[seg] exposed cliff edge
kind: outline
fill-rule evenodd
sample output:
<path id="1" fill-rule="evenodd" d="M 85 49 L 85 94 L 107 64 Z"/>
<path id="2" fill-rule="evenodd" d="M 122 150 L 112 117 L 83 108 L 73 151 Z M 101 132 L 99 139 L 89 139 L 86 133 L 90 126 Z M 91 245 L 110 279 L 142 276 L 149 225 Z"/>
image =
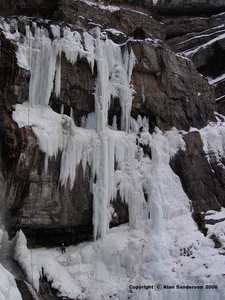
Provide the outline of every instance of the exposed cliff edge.
<path id="1" fill-rule="evenodd" d="M 224 80 L 225 34 L 223 1 L 206 2 L 192 1 L 186 5 L 181 1 L 165 1 L 136 3 L 102 3 L 87 1 L 33 1 L 4 1 L 0 6 L 2 14 L 0 21 L 0 162 L 1 212 L 2 222 L 12 238 L 22 228 L 30 247 L 42 246 L 57 247 L 63 242 L 68 246 L 90 241 L 73 249 L 69 248 L 66 261 L 58 259 L 57 252 L 50 249 L 46 257 L 41 250 L 28 250 L 24 236 L 20 231 L 15 238 L 15 258 L 22 267 L 34 288 L 38 291 L 41 278 L 50 282 L 60 295 L 70 298 L 93 299 L 105 295 L 120 299 L 125 295 L 131 299 L 144 299 L 143 294 L 131 293 L 127 288 L 120 290 L 118 281 L 115 285 L 115 291 L 106 284 L 105 290 L 93 288 L 89 276 L 86 283 L 82 283 L 82 272 L 95 275 L 98 282 L 106 280 L 93 262 L 98 261 L 109 277 L 117 282 L 114 272 L 121 272 L 121 281 L 126 285 L 132 276 L 157 280 L 168 274 L 175 283 L 174 270 L 182 274 L 182 263 L 189 272 L 193 263 L 179 262 L 179 256 L 192 259 L 199 256 L 202 248 L 206 247 L 210 253 L 218 258 L 215 264 L 223 263 L 224 245 L 221 228 L 212 229 L 208 211 L 219 211 L 225 207 L 225 163 Z M 155 275 L 151 272 L 147 275 L 148 265 L 162 264 L 166 265 Z M 57 267 L 66 279 L 62 285 L 57 273 L 52 268 L 53 261 L 57 261 Z M 216 271 L 211 283 L 220 282 L 222 274 Z M 80 278 L 73 287 L 69 285 L 72 276 Z M 221 290 L 212 292 L 212 297 L 219 299 Z M 181 239 L 177 235 L 175 226 L 181 226 Z M 190 241 L 183 241 L 185 235 L 191 235 Z M 194 275 L 185 277 L 193 283 Z M 70 262 L 77 271 L 69 270 Z M 117 241 L 117 236 L 122 236 L 125 240 Z M 207 252 L 199 263 L 207 259 Z M 223 217 L 218 217 L 218 223 L 223 222 Z M 165 257 L 170 257 L 167 267 Z M 153 292 L 147 296 L 158 297 Z M 205 299 L 203 291 L 199 299 Z M 161 255 L 154 259 L 158 250 Z M 208 274 L 204 273 L 206 283 Z M 77 264 L 82 265 L 80 272 Z M 167 233 L 171 240 L 165 238 Z"/>
<path id="2" fill-rule="evenodd" d="M 173 15 L 174 16 L 186 16 L 184 15 L 197 16 L 210 15 L 218 13 L 223 12 L 225 8 L 225 5 L 223 0 L 190 0 L 189 1 L 183 0 L 159 0 L 154 2 L 156 2 L 155 10 L 156 10 L 158 14 L 163 15 L 169 16 Z"/>

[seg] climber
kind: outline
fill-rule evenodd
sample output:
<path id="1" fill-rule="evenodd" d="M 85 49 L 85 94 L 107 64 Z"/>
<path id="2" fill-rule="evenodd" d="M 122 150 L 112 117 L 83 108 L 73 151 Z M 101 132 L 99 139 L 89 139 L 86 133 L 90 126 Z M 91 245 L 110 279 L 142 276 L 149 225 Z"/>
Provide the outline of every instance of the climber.
<path id="1" fill-rule="evenodd" d="M 62 254 L 65 253 L 65 247 L 64 243 L 62 243 L 61 248 Z"/>

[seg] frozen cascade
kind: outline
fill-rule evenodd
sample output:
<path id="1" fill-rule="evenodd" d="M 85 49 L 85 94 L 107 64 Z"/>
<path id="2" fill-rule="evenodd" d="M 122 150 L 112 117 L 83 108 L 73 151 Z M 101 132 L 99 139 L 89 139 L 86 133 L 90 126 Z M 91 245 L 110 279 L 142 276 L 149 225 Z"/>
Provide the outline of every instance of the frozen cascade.
<path id="1" fill-rule="evenodd" d="M 129 133 L 130 125 L 130 114 L 131 110 L 133 89 L 131 83 L 132 70 L 135 63 L 135 58 L 132 48 L 130 54 L 126 46 L 124 53 L 122 53 L 121 47 L 115 44 L 109 39 L 105 41 L 101 39 L 101 35 L 100 28 L 96 28 L 93 32 L 95 37 L 96 49 L 96 60 L 98 71 L 98 73 L 95 91 L 95 110 L 97 121 L 97 130 L 98 132 L 104 129 L 108 123 L 108 111 L 111 97 L 119 97 L 121 108 L 121 129 Z"/>
<path id="2" fill-rule="evenodd" d="M 14 278 L 12 274 L 11 266 L 10 251 L 10 244 L 7 232 L 4 229 L 2 220 L 1 215 L 4 210 L 4 197 L 6 186 L 2 173 L 0 168 L 0 208 L 1 206 L 0 215 L 0 299 L 3 300 L 22 300 L 21 294 L 20 293 L 18 289 Z"/>
<path id="3" fill-rule="evenodd" d="M 94 226 L 94 237 L 104 237 L 108 230 L 110 217 L 110 200 L 116 197 L 118 189 L 123 200 L 128 203 L 130 215 L 130 225 L 138 224 L 138 219 L 142 219 L 142 213 L 136 214 L 134 196 L 141 195 L 140 208 L 144 198 L 141 187 L 136 191 L 136 182 L 134 176 L 134 159 L 136 150 L 135 139 L 126 134 L 130 128 L 130 117 L 133 89 L 131 83 L 132 69 L 135 63 L 135 57 L 133 51 L 128 51 L 125 44 L 123 53 L 120 45 L 114 44 L 111 40 L 105 39 L 99 28 L 95 28 L 91 34 L 84 32 L 84 49 L 81 43 L 81 37 L 79 33 L 70 31 L 66 26 L 63 30 L 63 37 L 59 38 L 59 33 L 56 28 L 52 26 L 52 30 L 55 37 L 53 41 L 49 38 L 48 31 L 32 23 L 34 30 L 34 35 L 29 25 L 26 26 L 26 33 L 23 44 L 19 44 L 19 49 L 17 55 L 19 65 L 31 71 L 29 105 L 17 106 L 17 112 L 13 114 L 14 120 L 18 122 L 19 126 L 34 125 L 33 130 L 37 137 L 39 147 L 46 154 L 45 167 L 46 172 L 48 158 L 57 154 L 58 150 L 62 151 L 60 178 L 61 184 L 67 184 L 68 179 L 72 190 L 76 176 L 76 167 L 82 162 L 84 174 L 87 162 L 91 167 L 93 179 L 97 178 L 92 187 L 94 202 L 93 222 Z M 55 82 L 55 94 L 60 95 L 60 59 L 62 51 L 71 63 L 75 63 L 78 56 L 85 56 L 90 64 L 92 71 L 96 62 L 98 72 L 95 89 L 95 117 L 88 118 L 89 122 L 88 130 L 76 127 L 72 119 L 72 107 L 71 111 L 71 117 L 54 113 L 48 106 L 49 99 Z M 127 143 L 121 143 L 118 138 L 108 127 L 108 113 L 111 97 L 119 97 L 121 107 L 121 128 L 126 132 L 121 132 L 122 138 Z M 114 173 L 115 160 L 120 168 Z M 54 122 L 54 126 L 50 126 L 49 122 Z M 15 39 L 19 35 L 17 31 Z M 94 124 L 96 119 L 96 128 Z M 53 127 L 54 131 L 50 132 Z"/>
<path id="4" fill-rule="evenodd" d="M 145 190 L 151 200 L 144 208 L 144 212 L 151 212 L 151 219 L 143 218 L 142 226 L 130 227 L 126 225 L 111 229 L 104 239 L 99 239 L 94 242 L 83 243 L 75 247 L 67 248 L 67 255 L 62 262 L 58 257 L 58 251 L 38 249 L 33 252 L 33 268 L 35 269 L 34 284 L 38 285 L 41 268 L 44 267 L 47 277 L 54 282 L 54 286 L 65 296 L 85 298 L 92 300 L 104 299 L 113 294 L 117 294 L 119 299 L 128 299 L 128 294 L 131 300 L 146 300 L 150 299 L 157 300 L 186 300 L 190 299 L 199 300 L 223 300 L 223 294 L 222 289 L 214 290 L 175 290 L 177 289 L 160 291 L 152 290 L 133 290 L 132 294 L 127 290 L 129 285 L 158 284 L 187 285 L 216 284 L 220 287 L 224 286 L 220 270 L 221 260 L 225 260 L 214 247 L 213 241 L 199 232 L 191 216 L 189 201 L 183 190 L 179 179 L 173 172 L 169 165 L 170 158 L 179 148 L 184 149 L 184 142 L 180 133 L 175 129 L 163 134 L 158 128 L 151 136 L 145 128 L 140 135 L 139 140 L 142 144 L 151 145 L 152 153 L 152 159 L 144 155 L 136 143 L 136 136 L 134 132 L 129 134 L 127 140 L 124 132 L 109 131 L 110 141 L 114 141 L 114 147 L 115 155 L 120 162 L 114 178 L 114 194 L 118 188 L 117 184 L 124 186 L 124 192 L 137 192 L 139 187 Z M 22 233 L 18 233 L 18 253 L 16 258 L 28 275 L 30 271 L 29 252 L 26 247 L 26 241 Z M 147 121 L 138 117 L 137 121 L 132 120 L 133 128 L 147 125 Z M 131 175 L 128 171 L 129 166 L 131 171 L 135 168 L 134 179 L 137 185 L 132 189 Z M 126 157 L 135 153 L 134 163 L 132 167 L 125 164 L 131 162 Z M 189 249 L 194 253 L 190 256 L 181 255 L 180 250 Z M 142 195 L 137 194 L 135 200 L 136 206 L 141 199 Z M 135 148 L 127 152 L 130 146 Z M 84 281 L 86 290 L 82 289 Z M 124 145 L 130 142 L 126 149 Z M 131 189 L 126 188 L 127 183 Z M 208 268 L 203 267 L 206 263 Z"/>
<path id="5" fill-rule="evenodd" d="M 17 57 L 17 61 L 19 66 L 31 72 L 29 87 L 29 104 L 32 106 L 38 105 L 47 106 L 54 86 L 56 96 L 59 96 L 61 87 L 60 88 L 61 74 L 61 56 L 63 52 L 67 60 L 74 64 L 76 63 L 78 57 L 86 57 L 93 72 L 94 64 L 93 48 L 91 46 L 91 35 L 85 32 L 85 49 L 82 47 L 81 36 L 77 31 L 71 31 L 68 26 L 63 27 L 63 35 L 61 38 L 59 26 L 50 25 L 54 37 L 53 41 L 49 36 L 49 33 L 47 29 L 43 27 L 39 28 L 35 22 L 25 26 L 25 36 L 18 32 L 18 20 L 12 19 L 9 25 L 4 19 L 0 19 L 0 27 L 4 32 L 6 37 L 16 42 L 18 46 Z M 14 33 L 10 34 L 10 27 L 14 28 Z M 21 44 L 21 38 L 23 41 Z"/>
<path id="6" fill-rule="evenodd" d="M 43 264 L 48 277 L 61 294 L 72 298 L 82 296 L 95 300 L 117 292 L 119 299 L 127 299 L 127 287 L 133 279 L 134 284 L 165 282 L 166 278 L 170 278 L 170 283 L 179 284 L 196 284 L 195 280 L 214 283 L 221 279 L 217 273 L 209 280 L 205 272 L 203 281 L 197 269 L 192 273 L 193 264 L 180 256 L 180 249 L 192 247 L 196 256 L 200 257 L 202 249 L 206 249 L 207 255 L 203 252 L 203 257 L 198 262 L 199 266 L 209 259 L 209 253 L 215 258 L 218 254 L 213 247 L 213 242 L 199 233 L 191 217 L 189 201 L 183 190 L 179 179 L 173 172 L 169 164 L 170 158 L 180 149 L 184 149 L 185 145 L 181 135 L 176 129 L 163 133 L 157 127 L 154 134 L 148 132 L 148 119 L 139 117 L 136 121 L 130 117 L 133 89 L 131 83 L 132 69 L 135 63 L 133 51 L 115 44 L 104 36 L 98 27 L 90 33 L 83 33 L 84 47 L 81 42 L 81 35 L 65 27 L 61 38 L 58 27 L 52 27 L 54 41 L 50 40 L 47 30 L 38 28 L 33 22 L 35 30 L 34 35 L 28 26 L 23 43 L 19 45 L 17 56 L 19 65 L 32 71 L 30 86 L 34 86 L 29 99 L 31 107 L 26 103 L 16 105 L 13 117 L 20 127 L 31 125 L 36 136 L 39 147 L 49 157 L 56 155 L 58 151 L 62 151 L 60 181 L 62 185 L 69 184 L 72 190 L 76 176 L 76 168 L 81 162 L 84 172 L 87 164 L 91 167 L 92 177 L 92 190 L 94 197 L 94 210 L 93 219 L 95 239 L 102 237 L 93 243 L 84 243 L 75 248 L 64 265 L 68 264 L 68 270 L 55 260 L 53 253 L 51 258 L 34 254 L 34 266 L 35 272 L 30 280 L 38 291 L 39 278 Z M 78 56 L 85 56 L 93 71 L 95 62 L 98 70 L 95 89 L 95 113 L 91 113 L 84 122 L 85 128 L 76 127 L 71 117 L 61 114 L 55 113 L 48 105 L 49 98 L 54 86 L 56 95 L 60 95 L 60 61 L 61 53 L 65 53 L 66 58 L 72 63 L 76 62 Z M 165 294 L 150 290 L 134 292 L 130 297 L 135 300 L 152 299 L 170 300 L 175 299 L 187 300 L 191 298 L 196 299 L 221 300 L 220 291 L 210 291 L 209 296 L 203 291 L 192 291 L 184 290 L 177 294 L 173 290 Z M 116 198 L 118 191 L 129 208 L 129 227 L 125 225 L 109 231 L 109 223 L 112 211 L 110 200 Z M 30 253 L 26 246 L 25 238 L 22 233 L 18 233 L 15 257 L 30 277 Z M 123 131 L 113 130 L 108 126 L 108 111 L 112 97 L 119 97 L 121 108 L 121 127 Z M 36 60 L 43 64 L 45 57 L 49 60 L 51 68 L 42 71 L 36 64 Z M 152 159 L 144 155 L 141 144 L 151 147 Z M 19 42 L 19 34 L 16 30 L 14 35 L 7 36 Z M 82 287 L 84 280 L 88 290 L 84 292 Z M 149 202 L 145 201 L 144 192 L 148 195 Z M 36 89 L 42 88 L 40 98 Z M 93 273 L 96 279 L 93 289 Z M 61 274 L 65 279 L 62 286 Z M 1 27 L 7 31 L 7 24 Z M 213 268 L 214 260 L 209 267 Z M 190 235 L 190 241 L 185 238 Z M 61 271 L 55 273 L 55 268 Z"/>
<path id="7" fill-rule="evenodd" d="M 128 132 L 130 128 L 130 114 L 132 102 L 132 96 L 133 90 L 130 85 L 132 69 L 135 62 L 135 58 L 132 49 L 129 55 L 127 48 L 123 56 L 120 46 L 115 45 L 111 40 L 102 41 L 100 28 L 95 28 L 93 32 L 95 39 L 95 43 L 96 47 L 95 51 L 96 55 L 96 60 L 98 72 L 95 90 L 95 110 L 98 136 L 100 141 L 97 147 L 96 156 L 94 160 L 96 162 L 96 173 L 97 179 L 96 184 L 93 185 L 94 205 L 93 223 L 94 225 L 94 237 L 100 236 L 104 237 L 108 229 L 109 218 L 107 218 L 107 211 L 110 201 L 113 197 L 112 192 L 113 182 L 110 182 L 114 174 L 114 161 L 117 157 L 114 152 L 114 140 L 107 128 L 108 122 L 108 113 L 111 97 L 119 97 L 121 106 L 121 128 Z M 135 155 L 131 155 L 130 163 Z M 132 199 L 129 203 L 132 205 Z"/>
<path id="8" fill-rule="evenodd" d="M 203 148 L 207 156 L 208 161 L 211 162 L 216 161 L 218 165 L 222 166 L 224 168 L 222 161 L 225 154 L 225 122 L 223 122 L 219 119 L 218 118 L 216 114 L 217 120 L 217 122 L 212 122 L 207 126 L 206 127 L 199 130 L 203 143 Z M 222 119 L 224 120 L 224 118 L 222 115 Z M 191 130 L 195 130 L 197 129 L 193 129 Z"/>

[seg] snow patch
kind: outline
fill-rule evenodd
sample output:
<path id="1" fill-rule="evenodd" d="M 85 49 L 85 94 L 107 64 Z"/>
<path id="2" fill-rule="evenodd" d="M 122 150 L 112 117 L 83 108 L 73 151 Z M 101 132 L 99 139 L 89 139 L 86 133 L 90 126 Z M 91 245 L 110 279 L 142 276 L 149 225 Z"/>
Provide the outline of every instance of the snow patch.
<path id="1" fill-rule="evenodd" d="M 224 166 L 222 162 L 222 158 L 224 157 L 225 153 L 225 122 L 217 121 L 219 122 L 210 122 L 207 126 L 200 130 L 198 131 L 200 132 L 203 143 L 203 148 L 207 156 L 208 161 L 215 161 L 224 168 Z"/>
<path id="2" fill-rule="evenodd" d="M 224 33 L 220 35 L 201 45 L 186 51 L 180 52 L 180 54 L 186 56 L 186 57 L 190 57 L 194 55 L 197 52 L 202 49 L 204 49 L 208 46 L 211 45 L 216 42 L 225 38 L 225 33 Z"/>
<path id="3" fill-rule="evenodd" d="M 225 79 L 225 74 L 223 74 L 215 78 L 211 78 L 209 77 L 207 78 L 210 84 L 216 84 L 221 81 Z"/>
<path id="4" fill-rule="evenodd" d="M 106 5 L 108 6 L 101 4 L 86 0 L 83 0 L 81 1 L 91 6 L 94 6 L 99 8 L 103 10 L 107 10 L 111 12 L 114 12 L 120 10 L 120 8 L 116 6 Z"/>

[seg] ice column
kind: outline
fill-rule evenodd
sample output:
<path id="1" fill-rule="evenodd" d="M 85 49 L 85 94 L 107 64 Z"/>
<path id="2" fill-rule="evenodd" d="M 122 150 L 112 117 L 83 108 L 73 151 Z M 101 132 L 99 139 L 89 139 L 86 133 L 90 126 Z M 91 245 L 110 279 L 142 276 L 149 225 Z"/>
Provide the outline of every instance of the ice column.
<path id="1" fill-rule="evenodd" d="M 52 46 L 51 40 L 48 36 L 46 29 L 41 28 L 37 27 L 33 22 L 35 29 L 34 37 L 31 31 L 29 25 L 26 26 L 26 47 L 26 56 L 28 65 L 28 69 L 31 71 L 31 75 L 29 87 L 29 101 L 31 106 L 36 105 L 41 105 L 43 106 L 48 105 L 49 100 L 53 86 L 53 82 L 55 74 L 56 68 L 56 59 L 58 54 L 56 48 Z M 57 85 L 57 94 L 59 94 L 59 88 Z M 59 77 L 59 72 L 57 72 L 57 77 Z"/>
<path id="2" fill-rule="evenodd" d="M 21 36 L 21 35 L 14 23 L 10 25 L 15 26 L 16 33 L 11 38 L 17 41 L 18 45 L 17 58 L 19 66 L 30 71 L 31 74 L 29 86 L 29 104 L 33 107 L 36 105 L 47 106 L 54 86 L 55 93 L 57 97 L 60 95 L 61 85 L 61 54 L 64 53 L 67 60 L 73 64 L 76 63 L 78 56 L 81 57 L 85 56 L 91 66 L 92 70 L 94 66 L 94 58 L 92 54 L 92 49 L 87 48 L 86 50 L 82 47 L 81 36 L 77 31 L 71 31 L 66 25 L 63 29 L 63 36 L 60 38 L 60 29 L 56 26 L 51 26 L 54 38 L 53 40 L 49 37 L 49 33 L 47 29 L 42 27 L 38 27 L 36 23 L 33 21 L 31 25 L 26 25 L 26 36 Z M 90 35 L 86 33 L 86 41 Z M 32 33 L 31 26 L 34 30 L 34 34 Z M 21 37 L 23 38 L 23 43 L 21 43 Z"/>
<path id="3" fill-rule="evenodd" d="M 18 39 L 19 48 L 17 57 L 19 65 L 31 72 L 29 92 L 29 115 L 33 118 L 29 120 L 32 124 L 39 123 L 33 130 L 39 138 L 41 145 L 46 144 L 45 135 L 41 134 L 47 120 L 42 124 L 36 120 L 36 114 L 31 115 L 31 111 L 35 112 L 38 108 L 45 107 L 44 111 L 49 110 L 48 103 L 54 86 L 56 96 L 60 95 L 61 67 L 61 54 L 64 53 L 67 60 L 73 64 L 77 61 L 77 57 L 86 57 L 93 73 L 95 62 L 97 67 L 97 75 L 95 87 L 95 119 L 92 115 L 89 119 L 96 120 L 96 128 L 83 129 L 75 126 L 72 118 L 62 115 L 57 116 L 57 120 L 52 119 L 52 125 L 55 121 L 61 127 L 59 131 L 63 141 L 57 150 L 62 150 L 60 177 L 60 181 L 63 185 L 70 181 L 70 186 L 72 190 L 75 181 L 77 164 L 82 163 L 84 171 L 87 161 L 91 167 L 93 179 L 94 213 L 93 212 L 94 237 L 105 237 L 109 226 L 109 211 L 110 201 L 115 195 L 114 183 L 115 171 L 115 161 L 120 159 L 120 153 L 115 154 L 118 144 L 118 138 L 108 126 L 108 114 L 111 98 L 118 98 L 121 106 L 121 128 L 124 132 L 122 138 L 128 140 L 120 145 L 122 154 L 127 153 L 127 141 L 131 149 L 129 157 L 133 160 L 136 149 L 136 143 L 126 138 L 130 128 L 130 115 L 132 103 L 133 89 L 131 83 L 132 70 L 135 63 L 135 57 L 133 51 L 128 49 L 127 45 L 117 45 L 102 35 L 100 28 L 95 28 L 91 34 L 85 32 L 82 39 L 80 34 L 65 27 L 60 32 L 57 26 L 52 28 L 54 39 L 50 39 L 48 30 L 44 28 L 39 28 L 33 21 L 32 25 L 27 25 L 23 43 Z M 130 198 L 131 205 L 129 209 L 134 207 L 134 193 L 130 193 L 130 187 L 136 185 L 129 182 L 135 183 L 132 160 L 125 158 L 126 162 L 120 161 L 119 168 L 127 176 L 124 183 L 117 183 L 121 188 L 120 192 L 126 201 Z M 46 150 L 46 170 L 48 157 L 54 155 Z M 131 219 L 135 219 L 135 213 L 132 208 L 130 212 Z M 58 132 L 54 138 L 58 139 Z M 34 32 L 29 28 L 33 26 Z M 49 111 L 49 116 L 54 114 Z M 63 106 L 61 112 L 63 113 Z"/>
<path id="4" fill-rule="evenodd" d="M 93 184 L 94 204 L 93 222 L 94 226 L 94 238 L 100 237 L 104 238 L 107 232 L 109 225 L 109 218 L 107 214 L 110 201 L 112 197 L 112 183 L 111 181 L 114 175 L 114 162 L 115 158 L 114 147 L 114 142 L 107 127 L 108 123 L 108 113 L 111 97 L 119 97 L 120 101 L 122 114 L 121 119 L 121 126 L 123 130 L 129 131 L 130 125 L 130 113 L 132 102 L 132 96 L 133 90 L 130 85 L 132 70 L 135 60 L 133 52 L 129 53 L 127 48 L 123 56 L 120 46 L 116 45 L 110 40 L 106 39 L 105 41 L 101 39 L 100 28 L 95 28 L 93 33 L 95 37 L 95 53 L 98 73 L 96 82 L 95 93 L 95 110 L 97 127 L 96 129 L 100 140 L 96 146 L 95 159 L 97 163 L 95 177 L 97 181 Z"/>

